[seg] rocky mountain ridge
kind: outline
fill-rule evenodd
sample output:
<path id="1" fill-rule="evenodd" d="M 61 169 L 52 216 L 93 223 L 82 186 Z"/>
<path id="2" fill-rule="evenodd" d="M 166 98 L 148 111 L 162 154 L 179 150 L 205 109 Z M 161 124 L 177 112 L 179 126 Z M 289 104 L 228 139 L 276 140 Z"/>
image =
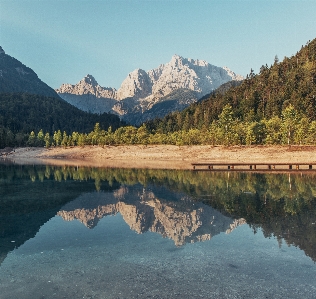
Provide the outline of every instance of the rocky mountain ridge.
<path id="1" fill-rule="evenodd" d="M 75 85 L 67 84 L 63 84 L 56 92 L 65 100 L 75 106 L 83 110 L 96 113 L 111 112 L 119 115 L 122 119 L 127 120 L 133 124 L 138 124 L 145 120 L 157 117 L 156 113 L 149 113 L 143 118 L 143 114 L 153 108 L 157 104 L 168 100 L 171 94 L 176 95 L 178 90 L 182 90 L 181 96 L 172 97 L 173 103 L 169 108 L 165 107 L 165 112 L 160 117 L 170 112 L 182 109 L 214 90 L 226 82 L 234 80 L 238 81 L 243 80 L 242 76 L 236 74 L 226 67 L 221 68 L 210 64 L 204 60 L 196 60 L 184 58 L 178 55 L 173 55 L 171 61 L 147 72 L 141 69 L 137 69 L 130 73 L 122 83 L 119 89 L 101 87 L 97 82 L 92 75 L 88 75 Z M 178 106 L 175 101 L 179 102 Z"/>
<path id="2" fill-rule="evenodd" d="M 37 74 L 30 68 L 26 66 L 22 63 L 16 59 L 6 54 L 2 47 L 0 45 L 0 93 L 6 93 L 21 92 L 25 93 L 42 95 L 56 98 L 61 99 L 54 90 L 38 78 Z"/>

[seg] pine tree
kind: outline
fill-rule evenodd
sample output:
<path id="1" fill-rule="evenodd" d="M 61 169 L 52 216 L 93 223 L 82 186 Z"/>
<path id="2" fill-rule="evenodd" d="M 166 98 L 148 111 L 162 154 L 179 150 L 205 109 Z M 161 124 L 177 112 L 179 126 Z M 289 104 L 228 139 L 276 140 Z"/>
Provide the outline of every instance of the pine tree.
<path id="1" fill-rule="evenodd" d="M 68 143 L 68 136 L 65 130 L 63 133 L 62 142 L 61 140 L 61 145 L 64 147 L 66 147 Z"/>
<path id="2" fill-rule="evenodd" d="M 32 146 L 31 147 L 36 145 L 36 136 L 34 132 L 35 131 L 32 131 L 29 136 L 27 143 L 28 146 Z"/>
<path id="3" fill-rule="evenodd" d="M 55 146 L 59 146 L 61 143 L 62 139 L 62 135 L 60 130 L 56 131 L 58 132 L 55 131 L 53 137 L 54 142 Z"/>
<path id="4" fill-rule="evenodd" d="M 36 145 L 41 147 L 44 146 L 45 143 L 44 138 L 44 134 L 42 129 L 38 132 L 37 137 Z"/>
<path id="5" fill-rule="evenodd" d="M 290 146 L 292 144 L 294 136 L 295 128 L 298 122 L 298 118 L 297 113 L 293 105 L 289 104 L 282 112 L 282 124 L 284 135 L 284 139 L 287 139 L 287 144 Z"/>
<path id="6" fill-rule="evenodd" d="M 49 133 L 46 133 L 44 137 L 45 147 L 48 148 L 50 147 L 50 137 Z"/>
<path id="7" fill-rule="evenodd" d="M 222 133 L 223 141 L 225 145 L 230 145 L 232 140 L 231 139 L 231 129 L 233 122 L 233 111 L 231 105 L 228 104 L 224 106 L 224 107 L 221 114 L 220 113 L 218 121 L 219 125 L 220 129 L 221 127 Z"/>

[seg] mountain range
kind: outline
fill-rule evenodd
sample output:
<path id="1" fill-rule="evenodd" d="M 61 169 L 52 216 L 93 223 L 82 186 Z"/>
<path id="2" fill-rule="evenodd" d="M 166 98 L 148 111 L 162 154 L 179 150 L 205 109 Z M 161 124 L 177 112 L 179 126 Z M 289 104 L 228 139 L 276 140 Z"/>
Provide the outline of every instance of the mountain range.
<path id="1" fill-rule="evenodd" d="M 55 90 L 59 96 L 69 103 L 85 111 L 96 113 L 110 112 L 118 115 L 124 120 L 132 124 L 137 125 L 147 120 L 162 117 L 170 112 L 182 110 L 200 98 L 211 92 L 223 84 L 232 80 L 239 81 L 243 80 L 242 76 L 236 74 L 226 67 L 218 67 L 210 64 L 203 60 L 186 59 L 178 55 L 173 55 L 171 61 L 147 72 L 141 69 L 137 69 L 130 73 L 122 83 L 119 89 L 104 87 L 100 86 L 92 75 L 88 75 L 75 85 L 67 84 L 62 84 L 60 88 Z"/>
<path id="2" fill-rule="evenodd" d="M 184 58 L 178 55 L 174 55 L 169 62 L 147 72 L 141 69 L 137 69 L 128 74 L 118 90 L 114 88 L 100 86 L 92 75 L 88 75 L 76 84 L 62 84 L 59 89 L 54 90 L 38 78 L 37 74 L 31 69 L 16 59 L 6 54 L 2 47 L 0 47 L 0 93 L 24 93 L 49 97 L 60 98 L 83 111 L 100 114 L 105 112 L 118 115 L 121 119 L 133 125 L 138 125 L 145 121 L 159 117 L 163 117 L 168 113 L 181 110 L 213 91 L 226 82 L 235 81 L 239 82 L 243 80 L 242 76 L 236 74 L 226 67 L 218 67 L 210 64 L 204 60 L 196 60 Z"/>

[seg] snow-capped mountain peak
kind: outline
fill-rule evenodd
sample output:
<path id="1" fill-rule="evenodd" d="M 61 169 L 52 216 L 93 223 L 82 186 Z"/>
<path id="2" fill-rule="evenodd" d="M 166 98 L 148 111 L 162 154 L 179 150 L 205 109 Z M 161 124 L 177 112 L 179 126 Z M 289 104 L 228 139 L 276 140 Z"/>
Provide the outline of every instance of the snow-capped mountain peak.
<path id="1" fill-rule="evenodd" d="M 139 68 L 129 73 L 125 80 L 122 83 L 119 89 L 101 87 L 92 75 L 88 75 L 75 85 L 67 84 L 63 84 L 60 88 L 56 90 L 61 97 L 75 105 L 76 101 L 78 102 L 78 108 L 94 112 L 107 112 L 111 110 L 125 118 L 134 113 L 136 119 L 128 120 L 135 123 L 140 122 L 141 115 L 161 101 L 169 99 L 168 95 L 173 94 L 172 99 L 181 94 L 181 98 L 175 100 L 184 102 L 188 105 L 214 90 L 224 83 L 233 80 L 243 80 L 242 76 L 236 74 L 227 67 L 222 68 L 210 64 L 204 60 L 185 58 L 179 55 L 175 54 L 168 63 L 162 64 L 155 69 L 145 71 Z M 78 96 L 81 96 L 80 101 Z"/>

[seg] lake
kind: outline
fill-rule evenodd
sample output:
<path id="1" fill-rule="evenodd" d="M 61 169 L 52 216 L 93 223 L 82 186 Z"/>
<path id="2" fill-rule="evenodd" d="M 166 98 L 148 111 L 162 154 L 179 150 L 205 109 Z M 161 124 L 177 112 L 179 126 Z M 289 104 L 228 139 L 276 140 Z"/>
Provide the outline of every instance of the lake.
<path id="1" fill-rule="evenodd" d="M 190 171 L 43 166 L 39 165 L 30 166 L 3 164 L 0 169 L 0 298 L 200 298 L 316 298 L 316 173 L 287 173 L 196 172 Z"/>

